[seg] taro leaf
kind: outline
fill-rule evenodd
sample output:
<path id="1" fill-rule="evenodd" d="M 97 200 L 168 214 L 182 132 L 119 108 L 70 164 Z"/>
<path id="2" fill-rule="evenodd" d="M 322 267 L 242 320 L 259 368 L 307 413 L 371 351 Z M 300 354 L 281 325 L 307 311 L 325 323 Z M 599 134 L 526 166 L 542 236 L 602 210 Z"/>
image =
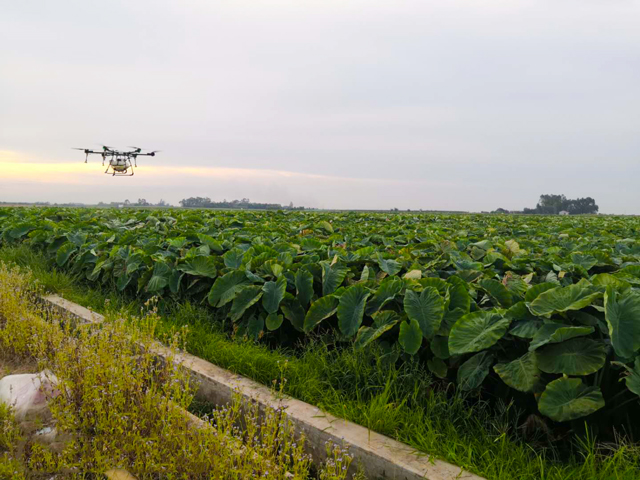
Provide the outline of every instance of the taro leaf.
<path id="1" fill-rule="evenodd" d="M 153 269 L 153 273 L 148 282 L 146 287 L 147 291 L 151 293 L 160 291 L 161 290 L 168 285 L 171 276 L 172 270 L 170 266 L 163 262 L 156 262 Z"/>
<path id="2" fill-rule="evenodd" d="M 248 283 L 248 279 L 243 271 L 232 271 L 221 277 L 218 277 L 212 287 L 208 295 L 208 301 L 213 306 L 221 307 L 233 300 L 238 290 Z"/>
<path id="3" fill-rule="evenodd" d="M 433 358 L 427 361 L 427 365 L 430 371 L 439 378 L 443 379 L 446 378 L 448 370 L 447 365 L 439 358 Z"/>
<path id="4" fill-rule="evenodd" d="M 328 222 L 324 220 L 319 222 L 318 223 L 318 227 L 323 230 L 327 233 L 329 234 L 334 233 L 334 230 L 331 224 Z"/>
<path id="5" fill-rule="evenodd" d="M 131 276 L 130 276 L 125 273 L 118 277 L 116 282 L 117 288 L 119 291 L 123 291 L 130 282 L 131 280 Z"/>
<path id="6" fill-rule="evenodd" d="M 448 336 L 453 325 L 463 316 L 468 313 L 463 310 L 457 307 L 456 309 L 445 312 L 441 325 L 437 333 L 439 335 Z"/>
<path id="7" fill-rule="evenodd" d="M 418 321 L 411 319 L 410 322 L 401 321 L 400 327 L 400 331 L 398 340 L 404 351 L 412 356 L 417 353 L 421 345 L 423 336 Z"/>
<path id="8" fill-rule="evenodd" d="M 448 338 L 443 336 L 435 336 L 430 343 L 430 348 L 433 354 L 438 358 L 444 360 L 449 359 L 450 355 L 448 347 Z"/>
<path id="9" fill-rule="evenodd" d="M 322 284 L 323 296 L 331 295 L 342 283 L 348 271 L 348 268 L 338 263 L 332 265 L 328 262 L 321 262 L 322 268 Z"/>
<path id="10" fill-rule="evenodd" d="M 404 279 L 419 280 L 422 276 L 422 271 L 419 269 L 415 269 L 408 271 L 403 277 Z"/>
<path id="11" fill-rule="evenodd" d="M 605 406 L 605 402 L 599 387 L 588 387 L 578 378 L 569 378 L 563 377 L 550 382 L 540 397 L 538 405 L 540 413 L 558 422 L 574 420 L 591 414 Z"/>
<path id="12" fill-rule="evenodd" d="M 170 278 L 169 283 L 169 287 L 171 292 L 175 294 L 177 294 L 179 291 L 182 279 L 184 277 L 184 273 L 178 270 L 174 270 Z"/>
<path id="13" fill-rule="evenodd" d="M 513 301 L 513 298 L 511 293 L 503 284 L 496 280 L 490 279 L 485 279 L 479 282 L 479 283 L 483 290 L 487 292 L 491 298 L 495 300 L 500 306 L 508 307 L 512 305 Z"/>
<path id="14" fill-rule="evenodd" d="M 223 250 L 221 243 L 216 240 L 212 237 L 208 235 L 204 234 L 198 234 L 198 237 L 202 245 L 203 244 L 209 246 L 210 249 L 219 253 L 221 253 Z"/>
<path id="15" fill-rule="evenodd" d="M 242 265 L 245 253 L 244 251 L 239 248 L 233 248 L 227 252 L 222 256 L 226 267 L 234 269 L 240 269 Z"/>
<path id="16" fill-rule="evenodd" d="M 178 265 L 177 269 L 185 273 L 196 276 L 211 278 L 215 278 L 217 274 L 214 257 L 195 256 L 182 265 Z"/>
<path id="17" fill-rule="evenodd" d="M 367 266 L 365 265 L 363 268 L 362 273 L 361 271 L 360 281 L 365 282 L 369 279 L 371 269 Z"/>
<path id="18" fill-rule="evenodd" d="M 56 261 L 59 266 L 64 266 L 69 259 L 72 254 L 77 250 L 76 246 L 70 242 L 66 242 L 57 250 L 56 257 Z"/>
<path id="19" fill-rule="evenodd" d="M 339 328 L 343 335 L 349 337 L 355 335 L 359 328 L 362 322 L 366 301 L 370 294 L 369 290 L 361 284 L 356 284 L 346 289 L 340 298 L 337 312 Z"/>
<path id="20" fill-rule="evenodd" d="M 374 314 L 374 325 L 371 327 L 362 326 L 359 330 L 355 342 L 355 348 L 363 348 L 378 338 L 383 334 L 392 328 L 400 321 L 400 317 L 397 312 L 391 311 L 382 311 Z"/>
<path id="21" fill-rule="evenodd" d="M 444 301 L 437 291 L 434 287 L 425 287 L 423 291 L 419 294 L 411 290 L 406 291 L 404 299 L 404 309 L 409 319 L 417 321 L 425 338 L 432 338 L 438 330 L 442 321 L 444 314 Z"/>
<path id="22" fill-rule="evenodd" d="M 628 375 L 624 377 L 625 382 L 628 389 L 633 393 L 640 396 L 640 357 L 636 357 L 634 367 L 632 368 L 622 363 L 616 362 L 611 362 L 621 366 L 627 370 Z"/>
<path id="23" fill-rule="evenodd" d="M 379 266 L 381 270 L 391 276 L 395 275 L 401 270 L 402 266 L 399 262 L 391 259 L 384 259 L 379 252 L 377 256 L 377 261 Z"/>
<path id="24" fill-rule="evenodd" d="M 262 287 L 264 294 L 262 301 L 262 305 L 268 314 L 273 314 L 277 312 L 281 302 L 285 296 L 287 284 L 286 276 L 282 276 L 276 280 L 278 281 L 267 281 Z M 268 328 L 268 321 L 267 326 Z"/>
<path id="25" fill-rule="evenodd" d="M 295 329 L 302 332 L 303 330 L 305 315 L 306 313 L 304 308 L 300 304 L 298 300 L 294 300 L 287 303 L 282 303 L 281 308 L 284 315 L 291 323 Z"/>
<path id="26" fill-rule="evenodd" d="M 602 273 L 595 275 L 591 278 L 591 283 L 597 286 L 606 287 L 611 286 L 615 290 L 620 293 L 625 293 L 631 288 L 631 284 L 615 276 L 608 273 Z"/>
<path id="27" fill-rule="evenodd" d="M 319 298 L 319 299 L 312 303 L 305 317 L 303 329 L 307 333 L 311 331 L 314 327 L 322 321 L 331 316 L 337 311 L 339 300 L 335 296 L 330 295 Z"/>
<path id="28" fill-rule="evenodd" d="M 508 386 L 522 392 L 532 392 L 538 383 L 540 374 L 537 364 L 536 352 L 529 352 L 520 357 L 508 363 L 501 363 L 494 366 L 494 370 Z"/>
<path id="29" fill-rule="evenodd" d="M 615 351 L 616 355 L 626 358 L 633 358 L 640 349 L 640 295 L 636 294 L 630 294 L 625 296 L 621 296 L 610 286 L 604 296 L 605 316 L 608 327 L 612 345 Z"/>
<path id="30" fill-rule="evenodd" d="M 453 355 L 459 355 L 465 353 L 477 352 L 485 349 L 495 344 L 498 340 L 504 336 L 511 322 L 511 318 L 504 316 L 500 311 L 477 311 L 465 315 L 458 320 L 452 327 L 449 337 L 449 352 Z"/>
<path id="31" fill-rule="evenodd" d="M 544 324 L 539 320 L 520 320 L 515 323 L 513 328 L 509 332 L 510 334 L 521 338 L 531 339 L 540 328 Z"/>
<path id="32" fill-rule="evenodd" d="M 233 301 L 229 316 L 233 322 L 235 322 L 242 318 L 243 315 L 247 309 L 259 301 L 263 294 L 262 287 L 255 285 L 247 285 L 238 291 Z"/>
<path id="33" fill-rule="evenodd" d="M 9 236 L 14 239 L 18 239 L 24 236 L 32 230 L 36 228 L 34 225 L 28 224 L 23 224 L 25 225 L 21 225 L 14 228 L 9 231 Z"/>
<path id="34" fill-rule="evenodd" d="M 470 311 L 471 298 L 468 291 L 467 283 L 454 275 L 446 280 L 451 284 L 449 287 L 449 293 L 450 297 L 449 310 L 453 310 L 457 308 L 461 309 L 466 313 Z"/>
<path id="35" fill-rule="evenodd" d="M 267 316 L 267 317 L 265 321 L 266 328 L 270 331 L 272 331 L 276 330 L 282 325 L 283 321 L 283 316 L 276 313 L 272 313 Z"/>
<path id="36" fill-rule="evenodd" d="M 568 375 L 588 375 L 597 371 L 604 366 L 606 357 L 606 344 L 594 340 L 583 338 L 575 338 L 564 342 L 547 346 L 537 352 L 538 364 L 541 371 L 548 373 L 560 373 Z"/>
<path id="37" fill-rule="evenodd" d="M 77 233 L 67 234 L 67 236 L 68 240 L 72 243 L 79 247 L 81 247 L 85 243 L 87 238 L 87 234 L 86 233 L 76 232 Z"/>
<path id="38" fill-rule="evenodd" d="M 571 261 L 576 265 L 583 267 L 587 271 L 596 265 L 597 265 L 598 261 L 594 256 L 585 254 L 577 253 L 571 253 Z"/>
<path id="39" fill-rule="evenodd" d="M 533 351 L 542 346 L 551 343 L 559 343 L 572 338 L 584 336 L 592 333 L 596 330 L 590 326 L 574 326 L 557 323 L 549 323 L 541 326 L 539 330 L 534 335 L 529 347 L 529 351 Z"/>
<path id="40" fill-rule="evenodd" d="M 314 292 L 313 289 L 313 276 L 308 270 L 304 269 L 300 269 L 296 272 L 295 279 L 295 284 L 297 293 L 297 297 L 299 301 L 302 306 L 306 306 L 312 298 Z"/>
<path id="41" fill-rule="evenodd" d="M 594 300 L 601 297 L 603 293 L 596 291 L 590 287 L 575 284 L 565 287 L 559 287 L 545 291 L 529 304 L 529 309 L 534 315 L 541 316 L 550 316 L 551 314 L 581 309 L 592 304 Z"/>
<path id="42" fill-rule="evenodd" d="M 397 294 L 399 294 L 404 286 L 404 282 L 398 277 L 391 277 L 384 280 L 380 285 L 378 289 L 368 303 L 365 312 L 369 315 L 371 315 L 380 309 L 388 302 L 394 299 Z"/>
<path id="43" fill-rule="evenodd" d="M 525 302 L 531 302 L 537 298 L 541 294 L 548 290 L 550 290 L 558 287 L 558 283 L 548 282 L 542 282 L 544 283 L 537 284 L 530 287 L 527 291 L 525 295 Z"/>
<path id="44" fill-rule="evenodd" d="M 249 320 L 246 328 L 246 332 L 248 337 L 254 340 L 258 340 L 263 332 L 264 326 L 264 319 L 260 316 L 252 316 Z"/>
<path id="45" fill-rule="evenodd" d="M 457 382 L 461 390 L 465 391 L 472 390 L 480 386 L 488 374 L 494 359 L 493 355 L 488 352 L 481 352 L 471 357 L 459 367 L 457 375 Z"/>

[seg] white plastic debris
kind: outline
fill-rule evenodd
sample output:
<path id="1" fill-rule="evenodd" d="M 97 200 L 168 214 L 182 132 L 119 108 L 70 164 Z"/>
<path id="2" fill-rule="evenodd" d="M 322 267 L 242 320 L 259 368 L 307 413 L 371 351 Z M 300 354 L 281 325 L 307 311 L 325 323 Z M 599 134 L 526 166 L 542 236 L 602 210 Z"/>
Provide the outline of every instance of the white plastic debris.
<path id="1" fill-rule="evenodd" d="M 57 395 L 58 392 L 56 388 L 57 380 L 55 376 L 48 372 L 44 371 L 36 374 L 22 374 L 6 376 L 0 380 L 0 402 L 7 404 L 13 407 L 13 412 L 16 420 L 20 421 L 40 415 L 47 415 L 48 411 L 47 403 L 47 399 Z"/>

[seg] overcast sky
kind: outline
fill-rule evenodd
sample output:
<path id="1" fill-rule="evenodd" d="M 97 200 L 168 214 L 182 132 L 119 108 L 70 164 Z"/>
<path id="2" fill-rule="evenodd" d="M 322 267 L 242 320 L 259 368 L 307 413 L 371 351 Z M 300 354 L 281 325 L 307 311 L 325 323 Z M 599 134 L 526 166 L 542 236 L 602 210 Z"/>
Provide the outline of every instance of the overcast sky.
<path id="1" fill-rule="evenodd" d="M 604 213 L 640 213 L 640 0 L 449 0 L 443 1 L 363 0 L 277 1 L 259 0 L 13 1 L 0 1 L 0 201 L 92 202 L 144 198 L 154 202 L 162 198 L 173 203 L 190 196 L 207 196 L 216 200 L 239 198 L 325 208 L 393 208 L 465 210 L 521 209 L 534 206 L 542 192 L 594 197 Z M 134 145 L 163 151 L 154 158 L 143 158 L 134 178 L 113 178 L 103 174 L 98 156 L 84 164 L 84 154 L 69 147 L 97 148 L 101 142 L 118 147 Z"/>

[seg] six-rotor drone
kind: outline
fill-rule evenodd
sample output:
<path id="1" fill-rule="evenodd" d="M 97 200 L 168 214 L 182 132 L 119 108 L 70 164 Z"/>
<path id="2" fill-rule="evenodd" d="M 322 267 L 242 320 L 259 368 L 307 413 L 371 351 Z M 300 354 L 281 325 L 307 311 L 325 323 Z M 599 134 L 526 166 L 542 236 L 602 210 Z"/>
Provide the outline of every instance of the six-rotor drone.
<path id="1" fill-rule="evenodd" d="M 107 168 L 104 173 L 114 176 L 134 176 L 134 165 L 137 169 L 137 156 L 154 156 L 159 150 L 142 153 L 142 149 L 137 147 L 127 147 L 134 150 L 126 151 L 120 151 L 107 146 L 102 146 L 102 151 L 94 151 L 90 149 L 82 148 L 74 148 L 85 152 L 86 156 L 85 163 L 87 163 L 89 154 L 97 154 L 102 156 L 102 162 L 103 166 L 107 160 Z"/>

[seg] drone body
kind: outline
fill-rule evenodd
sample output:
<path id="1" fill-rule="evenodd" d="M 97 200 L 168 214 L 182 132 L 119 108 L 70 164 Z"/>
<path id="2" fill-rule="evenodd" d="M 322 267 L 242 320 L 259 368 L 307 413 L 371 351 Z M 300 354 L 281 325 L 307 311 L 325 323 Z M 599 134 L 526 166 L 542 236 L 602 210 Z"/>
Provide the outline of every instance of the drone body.
<path id="1" fill-rule="evenodd" d="M 117 150 L 107 146 L 103 146 L 102 151 L 94 151 L 90 149 L 78 148 L 74 149 L 83 150 L 86 155 L 85 163 L 87 163 L 89 154 L 97 154 L 102 156 L 102 161 L 103 167 L 107 161 L 107 168 L 104 173 L 114 176 L 134 176 L 134 165 L 137 169 L 137 156 L 154 156 L 158 151 L 153 151 L 146 153 L 142 153 L 142 148 L 130 147 L 134 150 L 123 151 Z"/>

